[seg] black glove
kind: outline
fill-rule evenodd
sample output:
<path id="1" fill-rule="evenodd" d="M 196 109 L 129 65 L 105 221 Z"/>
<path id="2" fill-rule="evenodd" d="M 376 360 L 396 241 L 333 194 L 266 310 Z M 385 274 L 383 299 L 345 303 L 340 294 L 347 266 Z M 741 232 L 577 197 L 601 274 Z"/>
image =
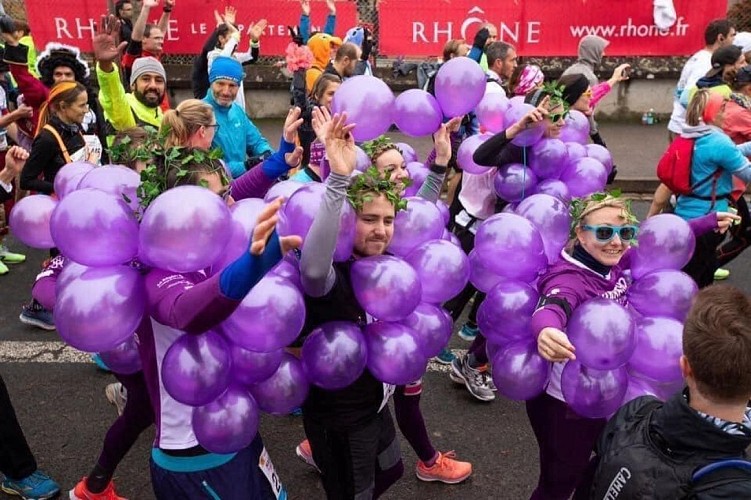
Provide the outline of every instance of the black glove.
<path id="1" fill-rule="evenodd" d="M 613 165 L 612 171 L 610 173 L 607 179 L 606 184 L 609 185 L 613 183 L 617 176 L 618 172 L 617 166 Z"/>
<path id="2" fill-rule="evenodd" d="M 15 23 L 12 18 L 6 15 L 0 17 L 0 33 L 6 33 L 10 34 L 14 33 L 15 29 Z"/>
<path id="3" fill-rule="evenodd" d="M 299 32 L 299 27 L 296 27 L 288 26 L 288 30 L 293 42 L 299 46 L 305 45 L 303 41 L 302 37 Z"/>
<path id="4" fill-rule="evenodd" d="M 473 46 L 483 51 L 484 51 L 488 39 L 490 35 L 488 28 L 482 28 L 476 34 L 473 42 Z"/>
<path id="5" fill-rule="evenodd" d="M 364 27 L 364 36 L 362 44 L 362 49 L 361 60 L 366 61 L 370 58 L 373 46 L 373 41 L 372 34 L 370 30 Z"/>

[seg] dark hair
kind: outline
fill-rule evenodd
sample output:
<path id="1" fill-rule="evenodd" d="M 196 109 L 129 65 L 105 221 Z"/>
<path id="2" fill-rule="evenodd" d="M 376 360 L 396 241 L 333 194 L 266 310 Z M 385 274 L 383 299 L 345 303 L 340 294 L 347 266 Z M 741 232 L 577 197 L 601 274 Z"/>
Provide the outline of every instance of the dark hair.
<path id="1" fill-rule="evenodd" d="M 313 86 L 311 91 L 311 95 L 312 99 L 316 102 L 320 102 L 321 97 L 328 87 L 330 83 L 342 83 L 340 76 L 329 73 L 322 73 L 316 80 Z"/>
<path id="2" fill-rule="evenodd" d="M 60 82 L 51 88 L 47 101 L 40 107 L 39 118 L 35 135 L 38 135 L 43 128 L 49 121 L 51 113 L 55 113 L 60 110 L 61 103 L 68 106 L 74 103 L 82 93 L 87 92 L 86 87 L 79 82 Z"/>
<path id="3" fill-rule="evenodd" d="M 217 38 L 217 42 L 216 46 L 218 49 L 219 45 L 219 37 L 225 37 L 229 35 L 231 31 L 228 25 L 226 24 L 221 24 L 216 28 Z"/>
<path id="4" fill-rule="evenodd" d="M 16 31 L 20 31 L 24 32 L 25 35 L 29 35 L 31 34 L 31 30 L 29 24 L 25 21 L 17 19 L 13 20 L 14 26 L 14 30 Z"/>
<path id="5" fill-rule="evenodd" d="M 160 28 L 155 24 L 148 23 L 150 24 L 146 24 L 144 31 L 144 38 L 150 38 L 152 30 Z"/>
<path id="6" fill-rule="evenodd" d="M 120 17 L 120 11 L 124 8 L 125 4 L 132 4 L 132 0 L 118 0 L 115 4 L 115 13 L 117 17 Z"/>
<path id="7" fill-rule="evenodd" d="M 702 290 L 698 293 L 684 325 L 683 338 L 683 352 L 689 363 L 699 391 L 709 399 L 723 402 L 747 401 L 751 395 L 751 301 L 745 293 L 731 285 L 713 285 Z"/>
<path id="8" fill-rule="evenodd" d="M 719 35 L 727 36 L 734 27 L 732 22 L 727 19 L 717 19 L 710 22 L 705 29 L 704 37 L 706 45 L 711 45 L 715 43 Z"/>
<path id="9" fill-rule="evenodd" d="M 520 63 L 514 70 L 510 78 L 509 77 L 508 87 L 510 94 L 514 94 L 516 86 L 517 86 L 522 73 L 526 67 L 526 65 Z"/>
<path id="10" fill-rule="evenodd" d="M 458 55 L 458 52 L 462 45 L 466 43 L 464 39 L 454 39 L 447 41 L 443 48 L 443 61 L 445 62 Z"/>
<path id="11" fill-rule="evenodd" d="M 138 159 L 134 153 L 136 149 L 144 144 L 149 137 L 149 132 L 145 129 L 141 127 L 134 127 L 119 131 L 115 135 L 111 147 L 109 148 L 110 160 L 114 163 L 118 163 L 122 164 L 131 170 L 135 170 Z"/>
<path id="12" fill-rule="evenodd" d="M 358 47 L 354 44 L 350 42 L 346 42 L 339 47 L 336 53 L 335 57 L 335 61 L 339 62 L 345 58 L 349 58 L 351 60 L 356 60 L 358 57 L 357 51 Z"/>
<path id="13" fill-rule="evenodd" d="M 486 54 L 488 67 L 491 67 L 496 61 L 500 59 L 502 60 L 506 58 L 510 50 L 512 50 L 513 46 L 505 42 L 499 41 L 495 41 L 488 45 L 485 51 Z"/>

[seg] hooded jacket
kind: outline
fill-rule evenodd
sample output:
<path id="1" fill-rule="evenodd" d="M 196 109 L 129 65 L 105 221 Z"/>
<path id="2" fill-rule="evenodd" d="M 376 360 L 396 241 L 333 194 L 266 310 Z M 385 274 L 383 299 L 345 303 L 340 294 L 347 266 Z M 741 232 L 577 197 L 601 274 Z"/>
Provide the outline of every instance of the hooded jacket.
<path id="1" fill-rule="evenodd" d="M 138 126 L 149 125 L 157 128 L 162 124 L 163 112 L 161 106 L 149 107 L 138 100 L 134 94 L 126 93 L 121 81 L 119 72 L 116 67 L 111 73 L 103 72 L 97 63 L 96 72 L 100 90 L 99 99 L 103 109 L 105 117 L 117 132 Z"/>
<path id="2" fill-rule="evenodd" d="M 313 55 L 314 60 L 312 65 L 306 72 L 306 89 L 309 94 L 312 89 L 314 84 L 317 79 L 325 70 L 330 61 L 331 55 L 331 49 L 332 45 L 341 45 L 341 39 L 332 36 L 325 33 L 317 33 L 310 38 L 307 44 Z"/>
<path id="3" fill-rule="evenodd" d="M 601 64 L 605 49 L 610 42 L 596 35 L 587 35 L 581 39 L 578 49 L 578 59 L 576 63 L 563 72 L 562 76 L 570 74 L 582 74 L 586 76 L 591 86 L 597 85 L 599 81 L 594 72 Z"/>

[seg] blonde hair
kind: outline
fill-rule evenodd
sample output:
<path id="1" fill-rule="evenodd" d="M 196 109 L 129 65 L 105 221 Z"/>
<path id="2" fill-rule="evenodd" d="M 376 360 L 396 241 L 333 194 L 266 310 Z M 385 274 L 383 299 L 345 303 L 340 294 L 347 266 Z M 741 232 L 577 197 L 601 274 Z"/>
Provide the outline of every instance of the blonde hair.
<path id="1" fill-rule="evenodd" d="M 198 99 L 189 99 L 180 103 L 175 109 L 167 111 L 164 115 L 160 128 L 160 133 L 164 134 L 166 148 L 181 146 L 187 146 L 190 138 L 201 126 L 207 127 L 213 125 L 214 119 L 214 112 L 212 106 Z"/>
<path id="2" fill-rule="evenodd" d="M 705 109 L 710 99 L 710 89 L 699 89 L 691 99 L 687 108 L 685 120 L 686 124 L 690 126 L 697 126 L 701 124 L 703 120 L 704 109 Z"/>

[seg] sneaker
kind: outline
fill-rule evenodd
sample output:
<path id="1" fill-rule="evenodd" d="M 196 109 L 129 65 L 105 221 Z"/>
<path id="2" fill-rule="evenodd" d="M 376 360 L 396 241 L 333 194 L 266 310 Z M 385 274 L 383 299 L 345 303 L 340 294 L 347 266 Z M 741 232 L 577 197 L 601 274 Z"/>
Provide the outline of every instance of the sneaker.
<path id="1" fill-rule="evenodd" d="M 722 268 L 718 268 L 714 273 L 714 280 L 719 281 L 727 279 L 730 275 L 730 271 L 726 269 Z"/>
<path id="2" fill-rule="evenodd" d="M 470 367 L 468 363 L 468 355 L 457 358 L 452 362 L 450 376 L 451 380 L 459 384 L 464 384 L 469 392 L 476 398 L 481 401 L 489 402 L 495 400 L 495 395 L 492 390 L 488 387 L 486 374 L 487 370 L 486 365 L 477 369 Z"/>
<path id="3" fill-rule="evenodd" d="M 122 415 L 127 401 L 127 391 L 120 382 L 116 383 L 108 384 L 105 389 L 105 395 L 110 404 L 114 405 L 117 409 L 118 415 Z"/>
<path id="4" fill-rule="evenodd" d="M 303 415 L 303 413 L 302 408 L 298 407 L 298 408 L 293 409 L 291 413 L 289 414 L 292 416 L 299 417 Z"/>
<path id="5" fill-rule="evenodd" d="M 456 357 L 450 349 L 444 348 L 438 355 L 433 358 L 436 362 L 445 365 L 449 365 L 453 362 Z"/>
<path id="6" fill-rule="evenodd" d="M 26 259 L 26 255 L 10 252 L 6 246 L 0 243 L 0 260 L 6 263 L 13 264 L 23 263 Z"/>
<path id="7" fill-rule="evenodd" d="M 298 458 L 299 458 L 308 465 L 320 472 L 313 458 L 312 454 L 312 450 L 310 446 L 309 440 L 305 439 L 296 448 L 296 454 Z"/>
<path id="8" fill-rule="evenodd" d="M 468 323 L 465 323 L 462 328 L 458 333 L 459 337 L 469 342 L 473 341 L 479 332 L 479 328 L 476 326 L 472 326 Z"/>
<path id="9" fill-rule="evenodd" d="M 69 500 L 128 500 L 116 494 L 114 484 L 111 480 L 105 489 L 99 493 L 94 493 L 89 491 L 86 484 L 86 476 L 69 492 Z"/>
<path id="10" fill-rule="evenodd" d="M 488 370 L 482 373 L 485 379 L 485 382 L 489 389 L 494 392 L 497 392 L 497 388 L 494 383 L 492 376 L 492 373 Z"/>
<path id="11" fill-rule="evenodd" d="M 37 470 L 37 471 L 22 480 L 16 481 L 6 478 L 0 483 L 0 488 L 4 492 L 11 495 L 19 496 L 25 500 L 47 499 L 56 496 L 60 491 L 59 485 L 47 475 Z"/>
<path id="12" fill-rule="evenodd" d="M 44 308 L 34 299 L 32 299 L 31 303 L 23 306 L 19 319 L 22 323 L 46 330 L 51 331 L 56 329 L 53 319 L 52 313 Z"/>
<path id="13" fill-rule="evenodd" d="M 426 482 L 437 481 L 449 484 L 457 484 L 467 479 L 472 474 L 472 465 L 467 462 L 463 462 L 456 460 L 454 451 L 450 451 L 444 454 L 439 452 L 437 460 L 431 467 L 427 467 L 423 462 L 418 460 L 416 468 L 416 474 L 419 479 Z"/>
<path id="14" fill-rule="evenodd" d="M 91 355 L 91 358 L 92 362 L 96 365 L 97 369 L 107 373 L 111 373 L 111 371 L 98 353 L 96 353 Z"/>
<path id="15" fill-rule="evenodd" d="M 9 269 L 0 259 L 0 275 L 4 275 L 8 273 L 9 273 Z"/>

